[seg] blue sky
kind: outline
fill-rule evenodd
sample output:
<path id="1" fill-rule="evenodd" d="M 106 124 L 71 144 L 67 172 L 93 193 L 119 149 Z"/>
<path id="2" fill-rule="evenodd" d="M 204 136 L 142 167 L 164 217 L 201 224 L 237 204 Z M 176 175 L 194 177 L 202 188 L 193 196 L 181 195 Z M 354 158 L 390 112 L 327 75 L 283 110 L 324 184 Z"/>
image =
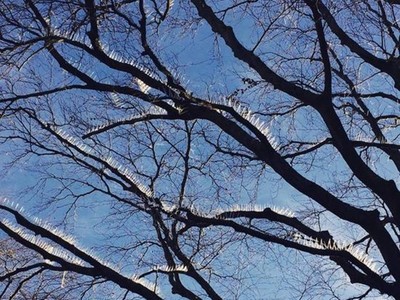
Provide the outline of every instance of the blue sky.
<path id="1" fill-rule="evenodd" d="M 151 222 L 144 215 L 131 212 L 99 192 L 83 196 L 72 206 L 73 194 L 87 192 L 90 188 L 73 179 L 87 181 L 104 188 L 105 184 L 85 168 L 76 166 L 73 160 L 43 158 L 23 159 L 2 178 L 4 196 L 23 204 L 27 211 L 60 227 L 77 237 L 78 242 L 88 248 L 93 247 L 103 255 L 98 247 L 105 243 L 130 245 L 129 234 L 153 236 L 149 229 Z M 244 64 L 235 59 L 223 41 L 215 36 L 204 21 L 197 23 L 193 21 L 192 27 L 170 29 L 167 24 L 150 41 L 160 52 L 160 57 L 181 76 L 181 81 L 197 96 L 214 101 L 221 101 L 239 88 L 243 88 L 242 78 L 247 77 L 256 80 L 260 78 Z M 223 175 L 220 183 L 226 182 L 227 190 L 221 192 L 223 200 L 219 203 L 214 200 L 216 188 L 209 175 L 194 171 L 194 178 L 187 192 L 187 199 L 206 210 L 248 203 L 274 206 L 294 210 L 305 210 L 313 206 L 307 198 L 289 186 L 269 168 L 249 164 L 238 168 L 239 161 L 225 157 L 226 170 L 220 156 L 215 159 L 215 169 L 209 168 L 214 174 Z M 100 135 L 95 139 L 105 147 L 101 147 L 88 139 L 84 141 L 102 156 L 111 156 L 141 174 L 138 178 L 148 185 L 156 169 L 155 163 L 139 155 L 150 155 L 151 149 L 147 146 L 155 139 L 156 156 L 172 155 L 163 161 L 170 168 L 181 161 L 176 151 L 170 149 L 160 133 L 165 133 L 180 150 L 185 149 L 183 122 L 177 130 L 172 122 L 156 122 L 150 128 L 143 125 L 119 128 L 109 134 Z M 131 109 L 115 108 L 111 94 L 84 92 L 65 92 L 42 102 L 33 100 L 31 106 L 38 109 L 43 119 L 53 121 L 62 129 L 79 139 L 87 129 L 124 116 L 146 110 L 146 104 L 141 107 L 133 97 L 120 97 Z M 261 287 L 259 292 L 248 292 L 256 299 L 262 299 L 266 294 L 270 297 L 288 299 L 291 287 L 287 284 L 295 285 L 298 272 L 304 271 L 302 278 L 310 278 L 310 289 L 315 288 L 312 274 L 316 268 L 326 268 L 319 261 L 302 254 L 276 246 L 255 242 L 256 249 L 245 253 L 249 259 L 254 258 L 258 262 L 250 261 L 241 271 L 245 281 Z M 311 142 L 318 142 L 329 134 L 318 115 L 300 108 L 294 117 L 272 117 L 259 114 L 260 118 L 267 124 L 271 125 L 271 132 L 279 146 L 291 138 Z M 313 158 L 314 169 L 310 169 L 309 157 L 302 162 L 299 158 L 298 170 L 308 178 L 334 191 L 338 183 L 345 185 L 349 177 L 348 168 L 338 155 L 332 156 L 332 147 L 325 147 Z M 276 107 L 293 104 L 293 99 L 274 90 L 267 84 L 260 84 L 256 88 L 237 93 L 236 97 L 248 108 L 265 113 Z M 19 74 L 42 77 L 41 89 L 76 80 L 61 72 L 56 63 L 50 63 L 51 58 L 45 54 L 32 59 Z M 268 39 L 255 51 L 263 56 L 271 68 L 279 68 L 279 60 L 267 60 L 274 54 L 283 52 L 301 54 L 313 50 L 303 39 L 287 47 L 282 37 L 277 36 L 273 39 Z M 219 132 L 208 123 L 200 121 L 193 127 L 197 131 L 192 146 L 190 158 L 195 165 L 212 151 L 205 148 L 202 131 L 210 138 L 217 138 Z M 113 71 L 91 59 L 83 58 L 81 64 L 83 69 L 93 71 L 103 82 L 117 82 L 136 86 L 137 82 L 125 74 Z M 238 14 L 227 17 L 226 21 L 238 28 L 235 32 L 240 40 L 252 45 L 261 32 L 252 19 L 238 18 Z M 156 183 L 158 195 L 163 195 L 171 203 L 176 202 L 177 188 L 183 170 L 176 167 L 177 172 L 166 175 Z M 356 230 L 346 228 L 345 223 L 339 226 L 332 215 L 327 214 L 319 219 L 321 228 L 328 229 L 345 240 L 350 239 L 359 234 Z M 127 254 L 113 253 L 106 258 L 122 265 L 128 259 L 127 272 L 135 271 L 135 259 L 139 259 L 140 253 L 133 251 Z M 376 160 L 376 169 L 385 177 L 400 180 L 389 162 L 379 156 Z M 114 43 L 110 40 L 109 48 L 122 56 L 137 55 L 135 48 L 124 53 L 126 44 Z M 63 176 L 63 183 L 53 177 L 40 187 L 36 185 L 41 167 L 52 176 Z M 159 260 L 160 252 L 142 254 L 145 258 L 138 268 L 142 271 L 146 270 L 152 259 Z M 20 94 L 36 89 L 35 84 L 20 81 L 16 89 Z M 360 86 L 364 91 L 375 90 L 375 85 L 381 85 L 381 80 L 360 82 Z M 271 258 L 261 263 L 262 252 L 258 258 L 255 252 L 263 250 L 271 251 Z M 55 140 L 41 136 L 42 143 L 48 143 L 53 147 L 64 147 Z M 80 56 L 69 48 L 63 48 L 77 65 Z M 235 249 L 229 249 L 216 263 L 227 262 Z M 118 196 L 129 197 L 119 186 L 109 184 Z M 391 110 L 391 106 L 375 103 L 372 108 L 377 111 Z M 111 241 L 113 230 L 122 228 L 122 234 Z M 350 201 L 359 195 L 349 192 L 342 197 Z M 15 152 L 16 148 L 3 145 L 4 153 Z M 364 131 L 349 125 L 350 134 Z M 285 15 L 282 22 L 295 22 L 290 15 Z M 302 63 L 293 63 L 293 70 L 302 69 Z M 368 69 L 359 71 L 361 78 L 372 71 Z M 333 272 L 334 280 L 344 275 L 339 272 Z M 302 70 L 309 77 L 315 69 Z M 371 192 L 363 189 L 362 196 L 369 197 Z M 1 163 L 8 163 L 8 157 L 3 155 Z M 48 202 L 50 207 L 43 209 L 42 201 Z M 178 19 L 185 19 L 184 12 L 179 12 Z M 394 138 L 397 134 L 394 130 L 388 135 Z M 104 36 L 116 40 L 122 37 Z M 141 58 L 140 64 L 145 64 L 146 60 Z M 210 239 L 220 233 L 210 234 Z M 237 267 L 236 261 L 229 269 Z M 220 284 L 221 290 L 229 289 Z M 49 160 L 53 165 L 45 165 Z"/>

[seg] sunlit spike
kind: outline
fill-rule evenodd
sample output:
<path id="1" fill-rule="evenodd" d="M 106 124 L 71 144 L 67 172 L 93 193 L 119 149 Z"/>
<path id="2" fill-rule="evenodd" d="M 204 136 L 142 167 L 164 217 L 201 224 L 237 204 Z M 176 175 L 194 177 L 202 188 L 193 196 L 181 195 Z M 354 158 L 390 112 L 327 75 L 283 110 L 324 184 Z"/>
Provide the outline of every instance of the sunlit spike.
<path id="1" fill-rule="evenodd" d="M 114 56 L 114 50 L 112 50 L 109 54 L 109 56 L 112 60 Z"/>
<path id="2" fill-rule="evenodd" d="M 65 287 L 65 284 L 67 271 L 64 271 L 62 276 L 61 285 L 60 287 L 63 288 Z"/>
<path id="3" fill-rule="evenodd" d="M 368 255 L 359 249 L 350 244 L 346 245 L 342 242 L 334 242 L 331 238 L 326 244 L 321 240 L 306 238 L 300 234 L 296 234 L 292 237 L 294 241 L 310 248 L 325 250 L 346 251 L 350 253 L 354 257 L 362 263 L 373 271 L 377 273 L 376 265 Z"/>

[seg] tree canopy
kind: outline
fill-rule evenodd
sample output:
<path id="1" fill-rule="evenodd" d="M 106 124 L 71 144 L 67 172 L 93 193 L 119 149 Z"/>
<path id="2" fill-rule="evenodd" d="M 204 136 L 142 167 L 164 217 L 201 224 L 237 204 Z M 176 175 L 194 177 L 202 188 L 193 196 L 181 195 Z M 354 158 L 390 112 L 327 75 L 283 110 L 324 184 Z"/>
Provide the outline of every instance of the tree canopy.
<path id="1" fill-rule="evenodd" d="M 400 2 L 387 0 L 231 0 L 1 0 L 0 5 L 0 100 L 1 202 L 0 299 L 39 299 L 349 299 L 400 299 L 400 129 L 399 91 L 400 87 Z"/>

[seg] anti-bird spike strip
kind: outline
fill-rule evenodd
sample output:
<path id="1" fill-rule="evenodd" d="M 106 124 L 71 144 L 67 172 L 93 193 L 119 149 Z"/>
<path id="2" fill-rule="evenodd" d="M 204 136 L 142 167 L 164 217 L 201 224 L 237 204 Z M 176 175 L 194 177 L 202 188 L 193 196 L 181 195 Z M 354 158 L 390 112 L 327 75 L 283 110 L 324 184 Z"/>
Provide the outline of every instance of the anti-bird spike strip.
<path id="1" fill-rule="evenodd" d="M 57 256 L 62 259 L 69 262 L 73 263 L 77 265 L 83 266 L 84 264 L 83 260 L 75 256 L 70 254 L 69 251 L 63 250 L 53 246 L 48 243 L 43 239 L 34 235 L 27 233 L 23 227 L 16 226 L 6 219 L 3 219 L 1 222 L 11 230 L 19 235 L 26 240 L 32 243 L 46 251 L 51 254 Z M 54 227 L 47 222 L 42 220 L 37 217 L 32 217 L 25 215 L 23 216 L 29 219 L 35 224 L 47 230 L 56 236 L 62 239 L 73 246 L 80 251 L 84 253 L 101 264 L 115 271 L 116 272 L 120 272 L 119 268 L 109 262 L 102 259 L 96 255 L 91 250 L 87 250 L 79 246 L 76 241 L 73 237 Z M 10 208 L 16 210 L 19 206 L 19 212 L 24 211 L 19 205 L 12 202 L 5 198 L 0 199 L 1 203 Z"/>
<path id="2" fill-rule="evenodd" d="M 291 218 L 295 217 L 295 213 L 286 208 L 279 208 L 275 206 L 271 207 L 267 205 L 253 204 L 236 204 L 231 207 L 224 209 L 219 208 L 209 213 L 202 212 L 198 207 L 192 205 L 189 209 L 194 213 L 202 217 L 212 218 L 218 216 L 223 218 L 222 213 L 229 217 L 231 212 L 232 216 L 233 216 L 235 212 L 243 211 L 248 212 L 254 211 L 255 212 L 261 212 L 268 208 L 275 213 L 281 215 Z"/>
<path id="3" fill-rule="evenodd" d="M 87 76 L 91 78 L 92 80 L 97 81 L 99 80 L 96 73 L 92 70 L 89 69 L 88 66 L 83 66 L 81 61 L 77 62 L 71 61 L 67 59 L 66 59 L 69 64 L 82 73 L 83 73 Z"/>
<path id="4" fill-rule="evenodd" d="M 107 164 L 113 168 L 118 170 L 118 172 L 127 178 L 144 194 L 148 197 L 150 198 L 154 196 L 152 191 L 148 187 L 141 183 L 129 169 L 123 166 L 113 158 L 111 157 L 103 157 L 102 160 Z"/>
<path id="5" fill-rule="evenodd" d="M 255 116 L 248 108 L 242 106 L 239 102 L 232 99 L 231 98 L 221 97 L 220 100 L 214 101 L 210 101 L 215 104 L 221 104 L 233 108 L 237 113 L 251 124 L 260 132 L 265 136 L 270 144 L 275 150 L 279 150 L 279 143 L 272 134 L 269 129 L 269 126 L 265 122 L 260 120 L 259 117 Z"/>
<path id="6" fill-rule="evenodd" d="M 10 201 L 5 198 L 0 199 L 0 203 L 17 212 L 21 214 L 35 224 L 47 230 L 53 234 L 61 238 L 72 245 L 77 246 L 74 238 L 49 224 L 49 223 L 42 220 L 37 217 L 32 217 L 28 214 L 24 213 L 23 207 Z M 50 253 L 52 253 L 47 250 L 55 248 L 48 244 L 43 240 L 29 234 L 25 232 L 25 230 L 21 227 L 14 226 L 9 220 L 5 219 L 3 223 L 19 235 L 46 250 Z"/>
<path id="7" fill-rule="evenodd" d="M 90 135 L 114 124 L 119 123 L 123 123 L 130 122 L 136 120 L 146 119 L 149 116 L 157 115 L 160 116 L 164 116 L 166 111 L 161 108 L 157 107 L 150 107 L 149 111 L 147 113 L 143 113 L 131 115 L 117 120 L 109 120 L 102 124 L 96 126 L 90 129 L 86 132 L 85 131 L 85 135 Z"/>
<path id="8" fill-rule="evenodd" d="M 50 232 L 55 235 L 61 238 L 71 244 L 75 246 L 76 246 L 76 241 L 74 237 L 70 235 L 65 233 L 66 232 L 59 230 L 61 229 L 56 228 L 49 223 L 36 217 L 34 219 L 34 223 L 39 226 L 42 227 Z"/>
<path id="9" fill-rule="evenodd" d="M 256 205 L 252 204 L 236 204 L 224 211 L 226 212 L 230 212 L 247 211 L 251 211 L 262 212 L 268 206 L 265 206 L 257 204 Z M 222 212 L 219 208 L 218 212 Z"/>
<path id="10" fill-rule="evenodd" d="M 168 10 L 171 10 L 174 4 L 174 0 L 168 0 Z"/>
<path id="11" fill-rule="evenodd" d="M 150 290 L 154 291 L 157 295 L 160 295 L 160 291 L 157 285 L 144 278 L 137 275 L 133 275 L 131 278 L 132 281 L 141 285 L 145 287 Z"/>
<path id="12" fill-rule="evenodd" d="M 15 225 L 6 219 L 1 219 L 0 222 L 10 230 L 17 234 L 22 238 L 31 243 L 39 247 L 48 253 L 70 263 L 81 266 L 85 266 L 85 262 L 68 251 L 63 250 L 53 246 L 44 241 L 44 239 L 35 235 L 27 233 L 24 228 Z M 157 286 L 144 278 L 135 275 L 131 277 L 132 281 L 145 287 L 153 291 L 157 294 L 159 294 L 159 290 Z M 44 225 L 45 229 L 52 232 L 53 234 L 62 238 L 67 235 L 60 231 L 51 227 L 51 225 L 35 217 L 35 221 L 36 225 L 40 226 Z M 75 247 L 101 264 L 119 273 L 120 273 L 120 270 L 111 264 L 102 260 L 99 258 L 94 256 L 87 251 L 81 249 L 74 244 Z M 8 206 L 13 209 L 18 209 L 19 205 L 12 202 L 5 198 L 0 199 L 1 203 Z M 62 278 L 61 285 L 65 285 L 65 272 Z M 46 263 L 54 265 L 54 262 L 45 259 Z M 183 267 L 179 267 L 178 269 L 184 271 Z"/>
<path id="13" fill-rule="evenodd" d="M 174 81 L 179 83 L 179 85 L 187 87 L 189 85 L 190 81 L 190 80 L 185 78 L 184 75 L 172 67 L 169 68 L 170 72 L 171 76 L 172 76 Z M 186 89 L 189 94 L 190 94 L 190 91 Z"/>
<path id="14" fill-rule="evenodd" d="M 155 80 L 159 80 L 155 74 L 151 71 L 143 66 L 138 64 L 133 60 L 129 60 L 124 58 L 119 54 L 115 51 L 109 49 L 108 45 L 101 45 L 104 53 L 113 60 L 124 64 L 128 64 L 134 67 L 144 73 L 148 76 Z M 87 47 L 91 48 L 93 47 L 85 35 L 83 39 L 79 35 L 76 37 L 67 32 L 61 32 L 60 30 L 53 28 L 50 29 L 50 34 L 86 45 Z M 94 80 L 98 80 L 97 76 L 93 71 L 83 70 L 80 65 L 73 62 L 68 62 L 80 71 L 84 73 Z M 146 88 L 144 90 L 139 86 L 140 90 L 146 94 L 150 90 Z"/>
<path id="15" fill-rule="evenodd" d="M 109 46 L 105 44 L 101 44 L 101 47 L 104 53 L 111 59 L 124 64 L 128 64 L 139 70 L 144 73 L 148 76 L 155 80 L 160 80 L 156 74 L 150 70 L 139 64 L 134 60 L 132 59 L 126 59 L 124 58 L 114 50 L 110 50 Z"/>
<path id="16" fill-rule="evenodd" d="M 136 81 L 140 91 L 145 94 L 148 94 L 151 89 L 151 87 L 146 84 L 141 80 L 137 78 Z"/>
<path id="17" fill-rule="evenodd" d="M 0 222 L 10 230 L 19 235 L 20 237 L 29 242 L 44 250 L 50 254 L 58 257 L 70 263 L 81 266 L 84 266 L 84 262 L 79 258 L 70 254 L 70 253 L 66 251 L 53 246 L 49 244 L 39 237 L 28 233 L 22 228 L 16 226 L 6 219 L 2 219 Z"/>
<path id="18" fill-rule="evenodd" d="M 125 108 L 125 105 L 117 93 L 110 93 L 110 97 L 115 107 L 120 108 Z"/>
<path id="19" fill-rule="evenodd" d="M 347 244 L 347 245 L 343 242 L 337 242 L 330 240 L 326 243 L 321 240 L 312 238 L 306 237 L 300 234 L 295 234 L 293 237 L 294 241 L 307 247 L 316 249 L 325 250 L 346 251 L 374 272 L 377 273 L 378 271 L 375 264 L 372 259 L 367 254 L 351 244 Z"/>
<path id="20" fill-rule="evenodd" d="M 85 35 L 82 36 L 80 32 L 71 34 L 70 32 L 64 31 L 59 30 L 61 29 L 54 28 L 50 28 L 50 32 L 49 30 L 50 35 L 53 35 L 63 39 L 70 40 L 84 45 L 90 48 L 92 48 L 92 46 L 87 36 Z"/>
<path id="21" fill-rule="evenodd" d="M 278 214 L 283 215 L 287 217 L 291 218 L 295 217 L 295 213 L 290 210 L 287 208 L 281 208 L 274 206 L 270 209 L 274 212 Z"/>
<path id="22" fill-rule="evenodd" d="M 173 213 L 177 212 L 178 208 L 178 206 L 174 204 L 170 204 L 166 202 L 161 200 L 161 209 L 165 211 L 167 213 Z M 154 205 L 158 206 L 159 205 L 155 203 L 152 205 Z"/>
<path id="23" fill-rule="evenodd" d="M 17 203 L 6 198 L 0 198 L 0 205 L 3 205 L 13 210 L 22 214 L 25 212 L 24 208 L 18 203 Z"/>
<path id="24" fill-rule="evenodd" d="M 188 268 L 184 265 L 171 266 L 165 265 L 161 265 L 163 266 L 157 266 L 154 268 L 152 269 L 155 271 L 159 271 L 169 273 L 178 272 L 182 272 L 184 273 L 188 271 Z"/>
<path id="25" fill-rule="evenodd" d="M 84 144 L 82 141 L 78 141 L 75 137 L 73 137 L 67 133 L 63 130 L 55 126 L 51 126 L 51 129 L 58 135 L 63 139 L 68 141 L 68 142 L 72 144 L 83 152 L 89 154 L 92 152 L 88 145 Z"/>

